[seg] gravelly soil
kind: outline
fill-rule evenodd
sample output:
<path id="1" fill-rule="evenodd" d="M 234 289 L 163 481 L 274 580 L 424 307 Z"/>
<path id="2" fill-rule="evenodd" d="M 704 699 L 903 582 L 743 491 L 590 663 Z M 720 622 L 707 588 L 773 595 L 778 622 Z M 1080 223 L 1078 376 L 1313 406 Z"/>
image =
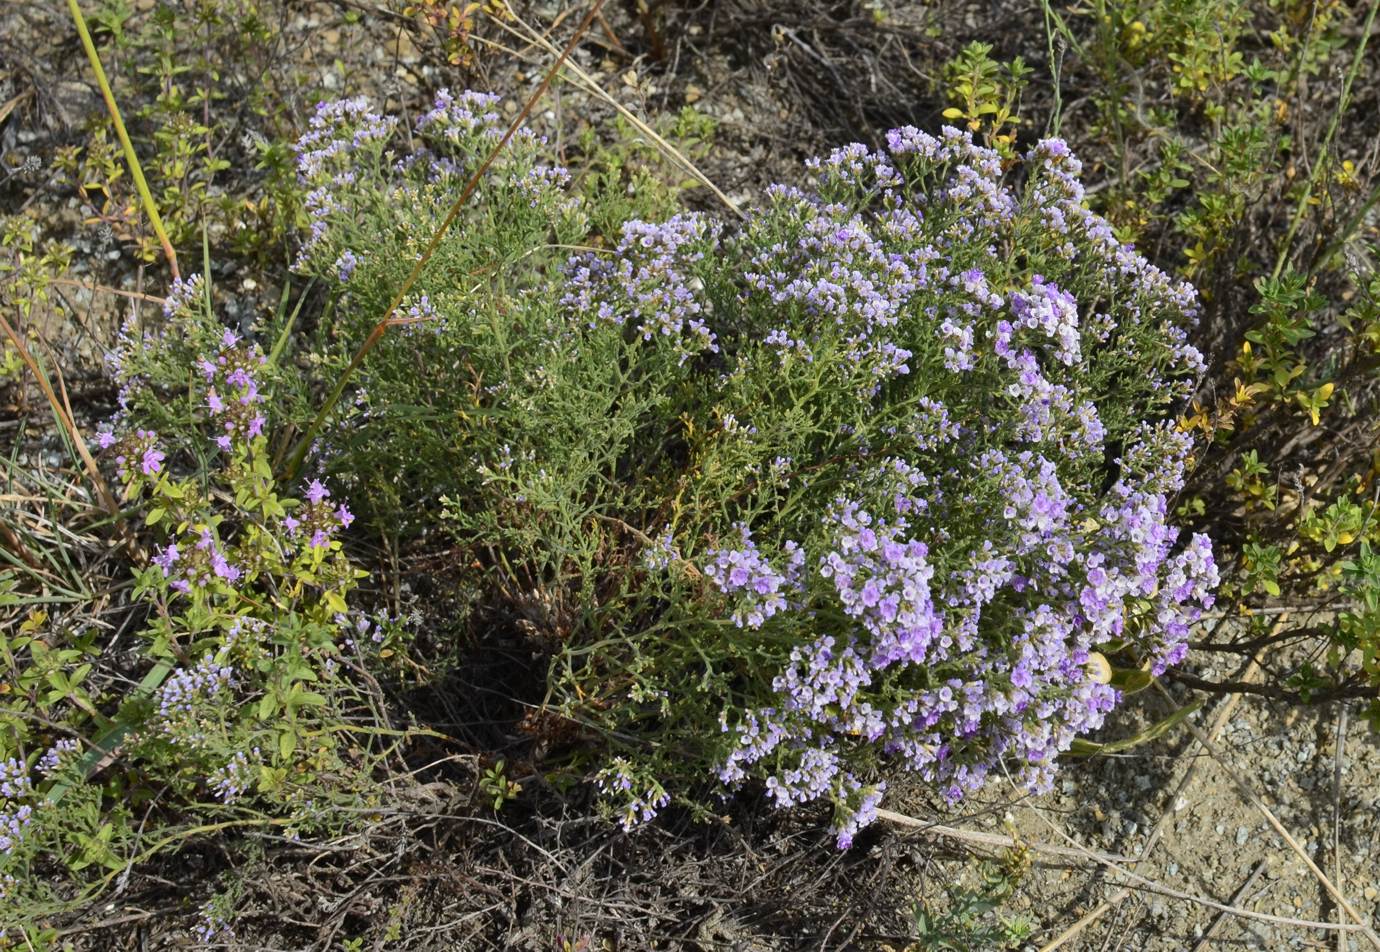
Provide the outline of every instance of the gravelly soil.
<path id="1" fill-rule="evenodd" d="M 1380 743 L 1365 723 L 1347 716 L 1339 759 L 1338 740 L 1342 717 L 1337 707 L 1301 710 L 1247 695 L 1234 704 L 1221 698 L 1189 719 L 1203 733 L 1217 732 L 1210 755 L 1185 728 L 1123 754 L 1066 765 L 1053 793 L 1006 807 L 1021 838 L 1138 860 L 1120 864 L 1156 885 L 1134 884 L 1090 858 L 1046 865 L 1038 860 L 1013 905 L 1041 922 L 1036 948 L 1042 949 L 1104 902 L 1111 904 L 1057 948 L 1076 950 L 1122 949 L 1166 952 L 1190 949 L 1363 949 L 1371 946 L 1352 934 L 1339 947 L 1335 933 L 1223 915 L 1209 938 L 1204 938 L 1219 910 L 1156 892 L 1156 886 L 1273 916 L 1339 922 L 1337 904 L 1232 778 L 1237 774 L 1265 803 L 1280 822 L 1368 922 L 1380 914 Z M 1003 832 L 1006 826 L 990 815 L 970 822 L 972 828 Z M 1108 734 L 1133 733 L 1135 703 L 1129 711 Z M 1159 716 L 1170 708 L 1149 698 L 1144 705 Z"/>

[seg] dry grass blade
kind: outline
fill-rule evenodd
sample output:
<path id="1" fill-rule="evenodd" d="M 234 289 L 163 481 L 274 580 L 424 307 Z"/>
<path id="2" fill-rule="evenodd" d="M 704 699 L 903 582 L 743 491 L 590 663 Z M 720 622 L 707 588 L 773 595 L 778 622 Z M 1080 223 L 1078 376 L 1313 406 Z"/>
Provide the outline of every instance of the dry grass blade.
<path id="1" fill-rule="evenodd" d="M 1229 904 L 1237 905 L 1264 871 L 1267 865 L 1266 860 L 1261 860 L 1256 863 L 1249 876 L 1235 892 L 1229 900 Z M 1225 919 L 1227 913 L 1219 913 L 1208 926 L 1199 942 L 1194 945 L 1193 952 L 1206 952 L 1212 942 L 1212 937 Z M 1345 944 L 1345 932 L 1338 932 L 1338 938 L 1339 944 Z"/>
<path id="2" fill-rule="evenodd" d="M 1022 847 L 1036 853 L 1068 859 L 1086 860 L 1089 854 L 1084 851 L 1048 844 L 1016 839 L 1006 835 L 967 830 L 932 823 L 885 809 L 877 809 L 877 818 L 895 825 L 917 830 L 923 833 L 990 847 L 1011 848 Z M 1098 861 L 1121 862 L 1136 862 L 1133 858 L 1113 854 L 1091 853 Z"/>
<path id="3" fill-rule="evenodd" d="M 52 410 L 81 459 L 102 506 L 112 518 L 119 518 L 120 508 L 110 491 L 64 401 L 60 401 L 47 376 L 29 351 L 22 339 L 4 316 L 0 313 L 0 327 L 36 380 Z"/>
<path id="4" fill-rule="evenodd" d="M 53 277 L 48 280 L 55 285 L 77 288 L 93 293 L 104 293 L 161 306 L 165 303 L 165 298 L 140 292 L 121 289 L 98 284 L 90 284 L 70 278 Z"/>
<path id="5" fill-rule="evenodd" d="M 563 67 L 585 88 L 611 106 L 670 159 L 709 190 L 717 199 L 737 217 L 745 219 L 746 215 L 738 205 L 715 185 L 691 160 L 609 93 L 586 71 L 574 62 L 569 62 Z M 516 30 L 504 23 L 503 28 L 517 37 L 539 46 L 549 52 L 555 52 L 554 46 L 538 31 L 515 16 L 525 33 Z"/>
<path id="6" fill-rule="evenodd" d="M 14 96 L 2 104 L 0 104 L 0 123 L 2 123 L 18 105 L 22 102 L 32 93 L 26 91 Z"/>

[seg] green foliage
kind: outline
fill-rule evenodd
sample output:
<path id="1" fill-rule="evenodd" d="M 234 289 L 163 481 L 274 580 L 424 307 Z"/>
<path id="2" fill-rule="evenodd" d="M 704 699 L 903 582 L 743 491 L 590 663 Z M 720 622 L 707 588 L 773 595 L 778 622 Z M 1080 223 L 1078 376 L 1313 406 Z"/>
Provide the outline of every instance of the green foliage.
<path id="1" fill-rule="evenodd" d="M 661 220 L 676 212 L 681 194 L 696 187 L 700 183 L 683 177 L 683 171 L 619 113 L 613 118 L 611 134 L 586 126 L 577 138 L 578 157 L 574 160 L 577 191 L 584 197 L 592 234 L 610 242 L 616 241 L 619 228 L 626 220 Z M 662 117 L 656 124 L 656 132 L 692 161 L 700 160 L 711 149 L 715 128 L 715 120 L 687 104 L 678 114 Z"/>
<path id="2" fill-rule="evenodd" d="M 1035 925 L 1023 915 L 1003 915 L 1000 908 L 1008 901 L 1028 870 L 1029 860 L 1023 849 L 1008 850 L 1000 862 L 983 861 L 977 868 L 975 885 L 945 883 L 946 902 L 916 901 L 911 912 L 914 941 L 905 947 L 905 952 L 988 952 L 1019 948 L 1034 933 Z"/>
<path id="3" fill-rule="evenodd" d="M 1071 117 L 1065 129 L 1106 169 L 1107 187 L 1095 200 L 1125 236 L 1151 248 L 1193 280 L 1207 302 L 1200 337 L 1215 349 L 1216 393 L 1204 393 L 1182 424 L 1212 439 L 1189 487 L 1203 521 L 1238 557 L 1223 591 L 1246 610 L 1266 599 L 1302 599 L 1345 611 L 1354 601 L 1358 546 L 1378 543 L 1376 500 L 1380 335 L 1377 331 L 1376 233 L 1372 214 L 1380 184 L 1361 158 L 1370 138 L 1361 130 L 1362 112 L 1374 108 L 1374 48 L 1367 46 L 1375 5 L 1311 4 L 1285 0 L 1093 0 L 1071 24 L 1079 78 L 1088 80 L 1095 109 L 1091 119 Z M 1310 632 L 1326 631 L 1328 665 L 1313 668 L 1310 678 L 1355 687 L 1363 679 L 1368 634 L 1300 619 Z"/>
<path id="4" fill-rule="evenodd" d="M 150 187 L 173 244 L 180 251 L 199 250 L 203 228 L 213 238 L 221 256 L 237 256 L 261 269 L 282 260 L 284 240 L 297 220 L 290 170 L 266 144 L 292 136 L 290 103 L 299 102 L 311 82 L 284 48 L 285 37 L 273 26 L 292 12 L 282 0 L 214 0 L 185 4 L 161 3 L 138 9 L 127 0 L 105 0 L 87 14 Z M 161 257 L 158 241 L 147 224 L 104 113 L 93 115 L 86 139 L 60 148 L 53 165 L 61 173 L 51 187 L 68 188 L 77 197 L 86 224 L 99 226 L 142 261 L 152 262 Z"/>
<path id="5" fill-rule="evenodd" d="M 1342 573 L 1339 588 L 1347 606 L 1337 619 L 1337 634 L 1328 660 L 1329 666 L 1335 670 L 1343 669 L 1343 664 L 1353 652 L 1356 657 L 1353 663 L 1371 683 L 1380 683 L 1380 559 L 1369 540 L 1364 540 L 1357 546 L 1355 557 L 1338 563 Z M 1373 730 L 1380 731 L 1380 708 L 1373 704 L 1368 712 Z"/>
<path id="6" fill-rule="evenodd" d="M 1032 71 L 1019 56 L 1004 65 L 991 58 L 992 45 L 974 40 L 945 66 L 947 96 L 955 105 L 943 111 L 944 117 L 951 120 L 963 120 L 969 132 L 981 135 L 1006 158 L 1015 157 L 1014 144 L 1020 121 L 1017 115 L 1019 97 Z"/>
<path id="7" fill-rule="evenodd" d="M 33 313 L 35 305 L 45 306 L 52 300 L 54 279 L 68 272 L 73 254 L 71 246 L 61 241 L 44 237 L 43 229 L 35 216 L 23 214 L 0 216 L 0 301 L 27 320 Z M 19 370 L 19 358 L 11 343 L 6 339 L 3 366 L 0 377 L 13 377 Z"/>
<path id="8" fill-rule="evenodd" d="M 130 867 L 221 828 L 257 826 L 296 836 L 348 826 L 360 808 L 381 801 L 372 773 L 392 732 L 374 719 L 378 702 L 362 670 L 384 671 L 403 634 L 387 620 L 369 618 L 350 606 L 364 573 L 351 564 L 333 532 L 348 520 L 313 484 L 305 501 L 280 495 L 268 466 L 268 433 L 240 430 L 224 451 L 169 460 L 149 430 L 122 419 L 122 435 L 103 438 L 121 471 L 125 508 L 156 554 L 134 574 L 132 595 L 144 620 L 118 659 L 105 654 L 96 629 L 62 630 L 38 607 L 12 632 L 0 633 L 0 678 L 6 703 L 0 716 L 0 763 L 9 782 L 0 809 L 11 828 L 0 861 L 0 920 L 27 930 L 66 908 L 97 896 Z M 258 354 L 226 333 L 203 359 L 220 368 L 179 398 L 158 395 L 212 434 L 229 432 L 208 397 L 219 385 L 226 402 L 257 392 L 226 369 L 260 366 Z M 193 294 L 174 314 L 170 337 L 212 324 L 205 295 Z M 121 370 L 129 390 L 145 386 L 136 346 Z"/>
<path id="9" fill-rule="evenodd" d="M 487 797 L 493 797 L 493 810 L 500 811 L 505 803 L 517 798 L 521 792 L 521 786 L 517 783 L 508 779 L 505 773 L 506 765 L 504 760 L 500 759 L 491 767 L 486 769 L 480 780 L 480 791 Z"/>
<path id="10" fill-rule="evenodd" d="M 312 338 L 294 354 L 305 396 L 280 400 L 280 413 L 304 422 L 315 408 L 309 397 L 348 383 L 310 459 L 347 491 L 364 524 L 384 537 L 427 533 L 444 519 L 456 575 L 484 595 L 474 640 L 519 636 L 549 658 L 547 713 L 587 728 L 615 753 L 597 779 L 630 827 L 676 796 L 690 803 L 736 748 L 738 725 L 777 701 L 775 682 L 825 631 L 852 631 L 832 582 L 799 583 L 802 609 L 771 617 L 705 574 L 717 554 L 744 546 L 818 579 L 849 504 L 884 521 L 936 473 L 955 473 L 965 505 L 946 509 L 929 553 L 937 580 L 953 578 L 977 546 L 1015 544 L 999 473 L 970 466 L 983 453 L 1043 444 L 1060 486 L 1096 517 L 1077 523 L 1075 550 L 1117 534 L 1101 496 L 1107 478 L 1102 440 L 1124 441 L 1161 467 L 1177 439 L 1164 415 L 1196 358 L 1175 327 L 1191 295 L 1154 268 L 1111 264 L 1102 221 L 1078 216 L 1076 166 L 1057 143 L 1030 162 L 1028 182 L 1008 187 L 998 157 L 956 134 L 897 147 L 895 159 L 844 150 L 814 165 L 818 200 L 783 189 L 737 234 L 695 214 L 623 225 L 615 249 L 593 224 L 630 208 L 595 175 L 568 186 L 535 134 L 519 132 L 457 209 L 453 203 L 504 127 L 491 96 L 442 91 L 404 144 L 396 123 L 355 100 L 322 107 L 298 149 L 312 226 L 299 266 L 331 291 Z M 998 288 L 1019 300 L 1081 300 L 1108 313 L 1062 330 L 1068 351 L 1043 363 L 1068 405 L 1031 431 L 1010 354 L 987 342 L 1001 335 Z M 831 791 L 842 841 L 876 788 L 852 777 L 876 775 L 883 756 L 855 732 L 837 740 L 845 765 Z M 834 250 L 812 236 L 850 234 L 873 255 L 851 266 L 881 270 L 842 296 L 836 319 L 824 319 L 801 287 L 827 298 Z M 969 671 L 959 661 L 877 676 L 875 704 L 892 705 Z M 1163 664 L 1155 606 L 1146 598 L 1128 606 L 1127 655 Z M 886 225 L 882 204 L 945 194 L 965 182 L 908 224 Z M 994 610 L 989 624 L 1004 650 L 1021 632 L 1019 608 Z M 773 754 L 759 772 L 786 771 L 805 743 Z M 1130 464 L 1123 474 L 1155 494 L 1164 479 Z M 932 286 L 912 271 L 942 257 L 946 278 Z M 799 291 L 775 296 L 754 283 L 763 272 Z M 943 419 L 982 437 L 958 451 Z M 428 246 L 417 281 L 394 311 L 389 306 Z M 896 317 L 873 325 L 861 315 L 889 306 Z M 507 796 L 499 776 L 485 786 L 498 807 Z M 912 265 L 879 266 L 885 248 Z M 945 313 L 974 327 L 933 327 Z"/>
<path id="11" fill-rule="evenodd" d="M 500 19 L 512 16 L 506 5 L 499 0 L 415 0 L 404 5 L 402 11 L 405 16 L 415 17 L 435 34 L 447 62 L 454 66 L 473 67 L 476 58 L 473 37 L 478 22 L 484 18 Z"/>

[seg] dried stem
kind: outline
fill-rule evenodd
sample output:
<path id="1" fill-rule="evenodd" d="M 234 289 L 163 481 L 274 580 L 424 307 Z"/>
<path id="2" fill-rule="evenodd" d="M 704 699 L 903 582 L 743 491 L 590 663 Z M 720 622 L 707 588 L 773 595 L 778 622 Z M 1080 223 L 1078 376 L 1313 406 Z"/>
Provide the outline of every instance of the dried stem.
<path id="1" fill-rule="evenodd" d="M 82 460 L 102 507 L 112 517 L 118 519 L 120 515 L 120 507 L 111 493 L 74 421 L 52 386 L 47 376 L 26 347 L 23 340 L 4 316 L 0 313 L 0 327 L 22 360 L 34 376 L 52 411 L 65 431 Z"/>

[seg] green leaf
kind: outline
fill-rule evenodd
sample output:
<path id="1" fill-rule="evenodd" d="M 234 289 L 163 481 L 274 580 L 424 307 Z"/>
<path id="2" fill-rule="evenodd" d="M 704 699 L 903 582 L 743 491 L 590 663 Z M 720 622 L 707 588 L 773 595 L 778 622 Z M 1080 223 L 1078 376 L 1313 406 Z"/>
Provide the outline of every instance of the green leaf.
<path id="1" fill-rule="evenodd" d="M 128 734 L 138 725 L 128 720 L 127 704 L 112 726 L 100 735 L 78 762 L 81 775 L 88 779 L 105 758 L 115 752 Z M 172 664 L 159 660 L 145 676 L 130 695 L 131 700 L 150 697 L 172 671 Z M 60 803 L 72 785 L 59 779 L 48 791 L 47 800 L 51 803 Z"/>
<path id="2" fill-rule="evenodd" d="M 1128 669 L 1114 668 L 1110 682 L 1112 686 L 1122 691 L 1123 694 L 1133 694 L 1143 690 L 1153 684 L 1153 677 L 1150 672 L 1143 669 L 1133 668 Z"/>
<path id="3" fill-rule="evenodd" d="M 1176 710 L 1165 718 L 1153 724 L 1141 731 L 1124 739 L 1103 743 L 1092 742 L 1081 738 L 1074 740 L 1066 756 L 1079 757 L 1087 757 L 1117 753 L 1130 749 L 1162 736 L 1201 707 L 1202 701 L 1195 701 Z"/>

